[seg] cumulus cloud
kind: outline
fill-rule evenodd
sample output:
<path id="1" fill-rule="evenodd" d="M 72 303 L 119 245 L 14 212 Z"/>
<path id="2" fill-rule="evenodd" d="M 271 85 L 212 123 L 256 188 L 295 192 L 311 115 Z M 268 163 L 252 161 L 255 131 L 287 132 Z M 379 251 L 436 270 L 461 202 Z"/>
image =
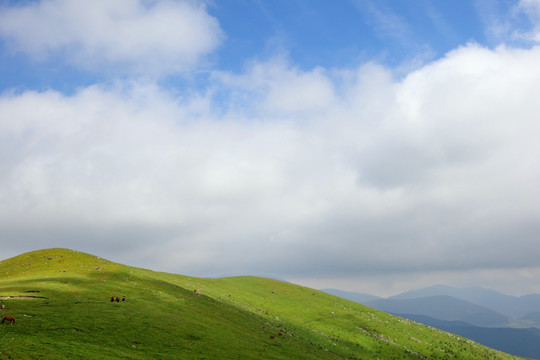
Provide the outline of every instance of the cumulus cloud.
<path id="1" fill-rule="evenodd" d="M 58 58 L 65 57 L 73 65 L 87 69 L 93 69 L 105 66 L 114 66 L 115 70 L 131 73 L 158 75 L 185 71 L 192 68 L 206 55 L 212 52 L 219 44 L 223 36 L 217 20 L 208 14 L 203 4 L 193 1 L 154 0 L 150 1 L 136 0 L 125 0 L 111 1 L 103 0 L 76 2 L 65 0 L 44 0 L 36 2 L 26 2 L 24 5 L 0 8 L 0 35 L 9 42 L 10 48 L 14 51 L 24 53 L 41 60 L 54 56 Z"/>
<path id="2" fill-rule="evenodd" d="M 476 272 L 492 269 L 534 269 L 540 252 L 534 242 L 539 231 L 540 165 L 537 157 L 540 129 L 536 117 L 540 109 L 535 97 L 540 91 L 540 47 L 526 50 L 501 47 L 491 50 L 470 43 L 398 80 L 390 70 L 372 63 L 341 71 L 318 68 L 304 71 L 279 60 L 255 63 L 240 75 L 218 73 L 212 81 L 222 95 L 211 92 L 178 98 L 155 85 L 135 82 L 85 88 L 69 96 L 53 91 L 3 94 L 0 99 L 0 225 L 3 249 L 23 243 L 30 249 L 54 246 L 74 247 L 127 263 L 188 274 L 271 273 L 294 279 L 354 277 L 420 273 L 447 274 L 465 270 Z"/>

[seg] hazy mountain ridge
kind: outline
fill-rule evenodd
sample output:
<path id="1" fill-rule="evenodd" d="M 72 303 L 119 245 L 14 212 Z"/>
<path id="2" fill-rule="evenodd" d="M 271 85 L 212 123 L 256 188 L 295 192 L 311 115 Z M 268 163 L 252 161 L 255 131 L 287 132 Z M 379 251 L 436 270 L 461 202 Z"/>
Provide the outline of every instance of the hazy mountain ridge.
<path id="1" fill-rule="evenodd" d="M 529 313 L 519 319 L 522 320 L 523 320 L 531 324 L 531 326 L 533 326 L 539 328 L 540 328 L 540 311 L 536 312 Z"/>
<path id="2" fill-rule="evenodd" d="M 376 296 L 367 294 L 352 292 L 345 291 L 331 288 L 320 289 L 329 294 L 333 295 L 363 304 L 372 301 L 382 299 L 381 297 Z"/>
<path id="3" fill-rule="evenodd" d="M 446 295 L 440 295 L 411 299 L 400 300 L 388 299 L 381 299 L 367 302 L 366 305 L 377 309 L 383 311 L 391 313 L 423 315 L 447 321 L 463 321 L 476 326 L 485 327 L 500 327 L 505 326 L 510 322 L 508 318 L 488 308 Z"/>
<path id="4" fill-rule="evenodd" d="M 519 318 L 531 312 L 540 311 L 540 294 L 530 294 L 518 297 L 503 294 L 499 292 L 481 287 L 458 288 L 442 285 L 435 285 L 430 287 L 406 292 L 389 297 L 388 299 L 400 300 L 413 299 L 431 296 L 446 295 L 485 307 L 508 317 L 513 318 Z"/>
<path id="5" fill-rule="evenodd" d="M 537 321 L 540 325 L 540 319 L 535 320 L 539 316 L 534 314 L 540 312 L 540 294 L 531 294 L 520 296 L 516 296 L 506 295 L 493 290 L 480 287 L 458 288 L 442 285 L 435 285 L 424 288 L 405 292 L 385 298 L 363 293 L 350 292 L 334 289 L 323 289 L 322 291 L 370 306 L 377 307 L 377 301 L 381 300 L 381 304 L 391 304 L 386 300 L 391 300 L 398 304 L 398 301 L 419 299 L 440 296 L 448 296 L 489 310 L 498 313 L 498 317 L 503 316 L 509 319 L 509 323 L 519 323 L 519 320 Z"/>
<path id="6" fill-rule="evenodd" d="M 362 304 L 399 316 L 468 338 L 488 346 L 510 353 L 540 360 L 540 294 L 531 294 L 518 297 L 502 294 L 496 291 L 480 287 L 458 288 L 442 285 L 433 286 L 406 292 L 385 298 L 371 300 L 371 295 L 333 291 L 350 300 L 360 299 Z"/>

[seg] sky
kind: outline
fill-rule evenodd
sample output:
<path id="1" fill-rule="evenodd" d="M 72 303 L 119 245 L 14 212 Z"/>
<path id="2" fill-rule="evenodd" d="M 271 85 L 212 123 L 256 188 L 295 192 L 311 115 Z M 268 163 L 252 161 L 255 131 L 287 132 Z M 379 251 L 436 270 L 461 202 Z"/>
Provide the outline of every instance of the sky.
<path id="1" fill-rule="evenodd" d="M 61 247 L 85 252 L 129 265 L 193 276 L 257 275 L 274 277 L 315 288 L 332 288 L 386 296 L 439 283 L 458 287 L 483 286 L 512 295 L 540 293 L 540 118 L 540 0 L 114 0 L 0 0 L 0 260 L 38 249 Z"/>

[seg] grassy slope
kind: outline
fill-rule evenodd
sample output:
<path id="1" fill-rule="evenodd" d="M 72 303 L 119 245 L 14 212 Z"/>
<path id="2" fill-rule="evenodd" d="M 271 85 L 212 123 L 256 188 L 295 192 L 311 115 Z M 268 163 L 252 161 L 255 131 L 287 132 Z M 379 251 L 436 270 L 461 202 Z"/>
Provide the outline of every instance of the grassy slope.
<path id="1" fill-rule="evenodd" d="M 0 262 L 0 296 L 39 296 L 44 298 L 22 299 L 0 299 L 7 308 L 1 314 L 16 316 L 16 326 L 0 325 L 0 358 L 72 358 L 119 358 L 146 359 L 151 358 L 204 359 L 428 359 L 517 359 L 511 356 L 488 349 L 470 341 L 368 308 L 312 289 L 264 278 L 244 277 L 206 279 L 154 272 L 113 263 L 87 254 L 63 249 L 48 249 L 25 254 Z M 112 295 L 128 297 L 126 302 L 110 303 Z"/>

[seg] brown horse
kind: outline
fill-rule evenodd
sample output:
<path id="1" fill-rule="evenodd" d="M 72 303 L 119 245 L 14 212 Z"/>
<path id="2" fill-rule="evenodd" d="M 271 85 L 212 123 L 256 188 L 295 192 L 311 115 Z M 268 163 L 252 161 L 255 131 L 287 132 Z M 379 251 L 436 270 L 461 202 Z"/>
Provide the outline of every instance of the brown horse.
<path id="1" fill-rule="evenodd" d="M 3 323 L 8 322 L 12 324 L 15 324 L 15 318 L 11 316 L 4 316 L 2 320 L 2 324 L 5 324 Z"/>

